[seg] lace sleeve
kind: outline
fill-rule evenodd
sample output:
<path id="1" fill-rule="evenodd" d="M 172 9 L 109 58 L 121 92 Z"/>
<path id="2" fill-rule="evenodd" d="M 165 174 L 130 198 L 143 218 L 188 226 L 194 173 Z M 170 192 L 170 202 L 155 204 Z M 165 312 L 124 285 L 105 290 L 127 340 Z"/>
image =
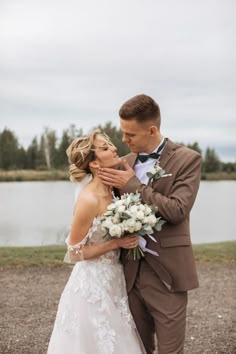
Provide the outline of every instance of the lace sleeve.
<path id="1" fill-rule="evenodd" d="M 65 241 L 65 242 L 67 245 L 67 251 L 66 253 L 63 261 L 66 263 L 75 264 L 76 262 L 84 260 L 83 252 L 83 248 L 86 243 L 87 239 L 87 236 L 79 243 L 75 245 L 71 245 L 69 242 L 69 239 L 70 235 L 68 235 L 68 236 Z M 76 257 L 71 257 L 71 256 L 75 256 Z M 73 259 L 76 258 L 76 261 Z"/>
<path id="2" fill-rule="evenodd" d="M 70 233 L 66 238 L 65 242 L 67 246 L 67 251 L 64 258 L 64 262 L 67 263 L 74 264 L 78 262 L 79 261 L 83 261 L 84 259 L 83 249 L 85 245 L 87 245 L 89 240 L 93 237 L 93 233 L 97 231 L 97 227 L 99 223 L 99 217 L 98 217 L 93 220 L 93 223 L 87 234 L 82 241 L 74 245 L 71 245 L 69 241 L 70 237 Z"/>

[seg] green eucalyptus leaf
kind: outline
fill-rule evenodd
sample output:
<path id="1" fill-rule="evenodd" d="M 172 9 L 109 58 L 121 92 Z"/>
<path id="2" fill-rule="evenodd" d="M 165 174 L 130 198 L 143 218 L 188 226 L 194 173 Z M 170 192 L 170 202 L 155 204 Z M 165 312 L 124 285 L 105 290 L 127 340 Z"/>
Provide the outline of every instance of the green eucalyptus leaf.
<path id="1" fill-rule="evenodd" d="M 147 177 L 151 178 L 152 176 L 153 178 L 153 174 L 149 172 L 146 173 Z"/>

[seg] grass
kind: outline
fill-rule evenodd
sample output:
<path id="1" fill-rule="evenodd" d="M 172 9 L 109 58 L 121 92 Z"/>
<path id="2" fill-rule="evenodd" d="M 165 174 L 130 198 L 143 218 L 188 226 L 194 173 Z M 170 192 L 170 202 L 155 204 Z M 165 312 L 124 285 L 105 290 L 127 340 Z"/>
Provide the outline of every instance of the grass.
<path id="1" fill-rule="evenodd" d="M 0 267 L 11 266 L 56 266 L 64 264 L 62 261 L 66 252 L 66 246 L 43 246 L 39 247 L 0 247 Z"/>
<path id="2" fill-rule="evenodd" d="M 0 173 L 0 182 L 24 181 L 45 181 L 56 180 L 54 181 L 61 180 L 69 180 L 69 173 L 68 171 L 60 170 L 44 170 L 40 171 L 34 170 L 17 170 L 5 171 L 1 170 Z"/>
<path id="3" fill-rule="evenodd" d="M 64 264 L 62 260 L 63 260 L 66 250 L 66 246 L 43 246 L 39 247 L 0 247 L 0 267 L 11 267 L 40 266 L 61 266 Z M 226 241 L 228 242 L 206 244 L 194 245 L 193 247 L 196 261 L 203 263 L 207 262 L 214 263 L 236 263 L 236 241 Z"/>
<path id="4" fill-rule="evenodd" d="M 204 244 L 194 245 L 193 248 L 196 261 L 203 262 L 214 262 L 218 263 L 231 262 L 236 262 L 236 241 L 226 241 L 228 242 L 214 243 Z"/>
<path id="5" fill-rule="evenodd" d="M 65 170 L 14 170 L 8 171 L 0 170 L 0 182 L 23 181 L 48 181 L 52 180 L 56 181 L 61 180 L 69 180 L 69 172 Z M 232 172 L 228 173 L 224 172 L 217 172 L 213 173 L 202 173 L 202 180 L 214 181 L 223 180 L 236 180 L 236 172 Z"/>
<path id="6" fill-rule="evenodd" d="M 226 173 L 228 172 L 213 172 L 211 173 L 203 173 L 202 176 L 202 180 L 212 181 L 227 180 L 236 180 L 236 172 L 232 172 Z"/>

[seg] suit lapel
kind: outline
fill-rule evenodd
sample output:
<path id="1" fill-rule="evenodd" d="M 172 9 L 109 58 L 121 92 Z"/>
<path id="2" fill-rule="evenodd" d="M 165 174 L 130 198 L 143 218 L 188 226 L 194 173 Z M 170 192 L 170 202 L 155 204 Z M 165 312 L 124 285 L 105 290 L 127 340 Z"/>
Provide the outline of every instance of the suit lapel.
<path id="1" fill-rule="evenodd" d="M 162 153 L 161 154 L 159 162 L 159 166 L 164 169 L 170 159 L 175 155 L 176 145 L 177 144 L 173 143 L 170 139 L 168 139 L 165 147 Z M 149 179 L 148 185 L 149 185 L 153 188 L 155 188 L 156 185 L 160 185 L 160 181 L 163 179 L 157 179 L 159 180 L 154 180 L 150 181 Z"/>
<path id="2" fill-rule="evenodd" d="M 134 168 L 134 165 L 137 158 L 137 154 L 135 153 L 130 153 L 129 155 L 125 157 L 125 158 L 129 164 L 131 168 Z"/>
<path id="3" fill-rule="evenodd" d="M 159 163 L 160 167 L 164 169 L 170 159 L 171 158 L 172 158 L 175 153 L 176 147 L 177 147 L 176 144 L 169 139 L 168 139 L 165 147 L 162 153 L 161 154 Z"/>

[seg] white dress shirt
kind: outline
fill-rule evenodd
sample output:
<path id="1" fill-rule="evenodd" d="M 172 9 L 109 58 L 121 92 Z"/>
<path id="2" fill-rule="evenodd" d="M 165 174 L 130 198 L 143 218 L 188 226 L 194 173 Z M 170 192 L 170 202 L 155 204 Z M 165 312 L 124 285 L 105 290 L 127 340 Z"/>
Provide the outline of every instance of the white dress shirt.
<path id="1" fill-rule="evenodd" d="M 142 163 L 138 158 L 135 164 L 134 169 L 136 176 L 140 181 L 143 184 L 147 184 L 149 179 L 147 175 L 145 174 L 148 172 L 152 169 L 159 160 L 159 157 L 158 160 L 151 158 L 148 159 L 148 160 Z M 155 148 L 153 152 L 156 152 L 159 147 L 163 142 L 164 140 L 164 136 L 160 144 Z M 163 148 L 159 153 L 161 154 L 165 147 L 165 144 Z M 144 155 L 149 155 L 146 153 L 141 153 Z"/>

